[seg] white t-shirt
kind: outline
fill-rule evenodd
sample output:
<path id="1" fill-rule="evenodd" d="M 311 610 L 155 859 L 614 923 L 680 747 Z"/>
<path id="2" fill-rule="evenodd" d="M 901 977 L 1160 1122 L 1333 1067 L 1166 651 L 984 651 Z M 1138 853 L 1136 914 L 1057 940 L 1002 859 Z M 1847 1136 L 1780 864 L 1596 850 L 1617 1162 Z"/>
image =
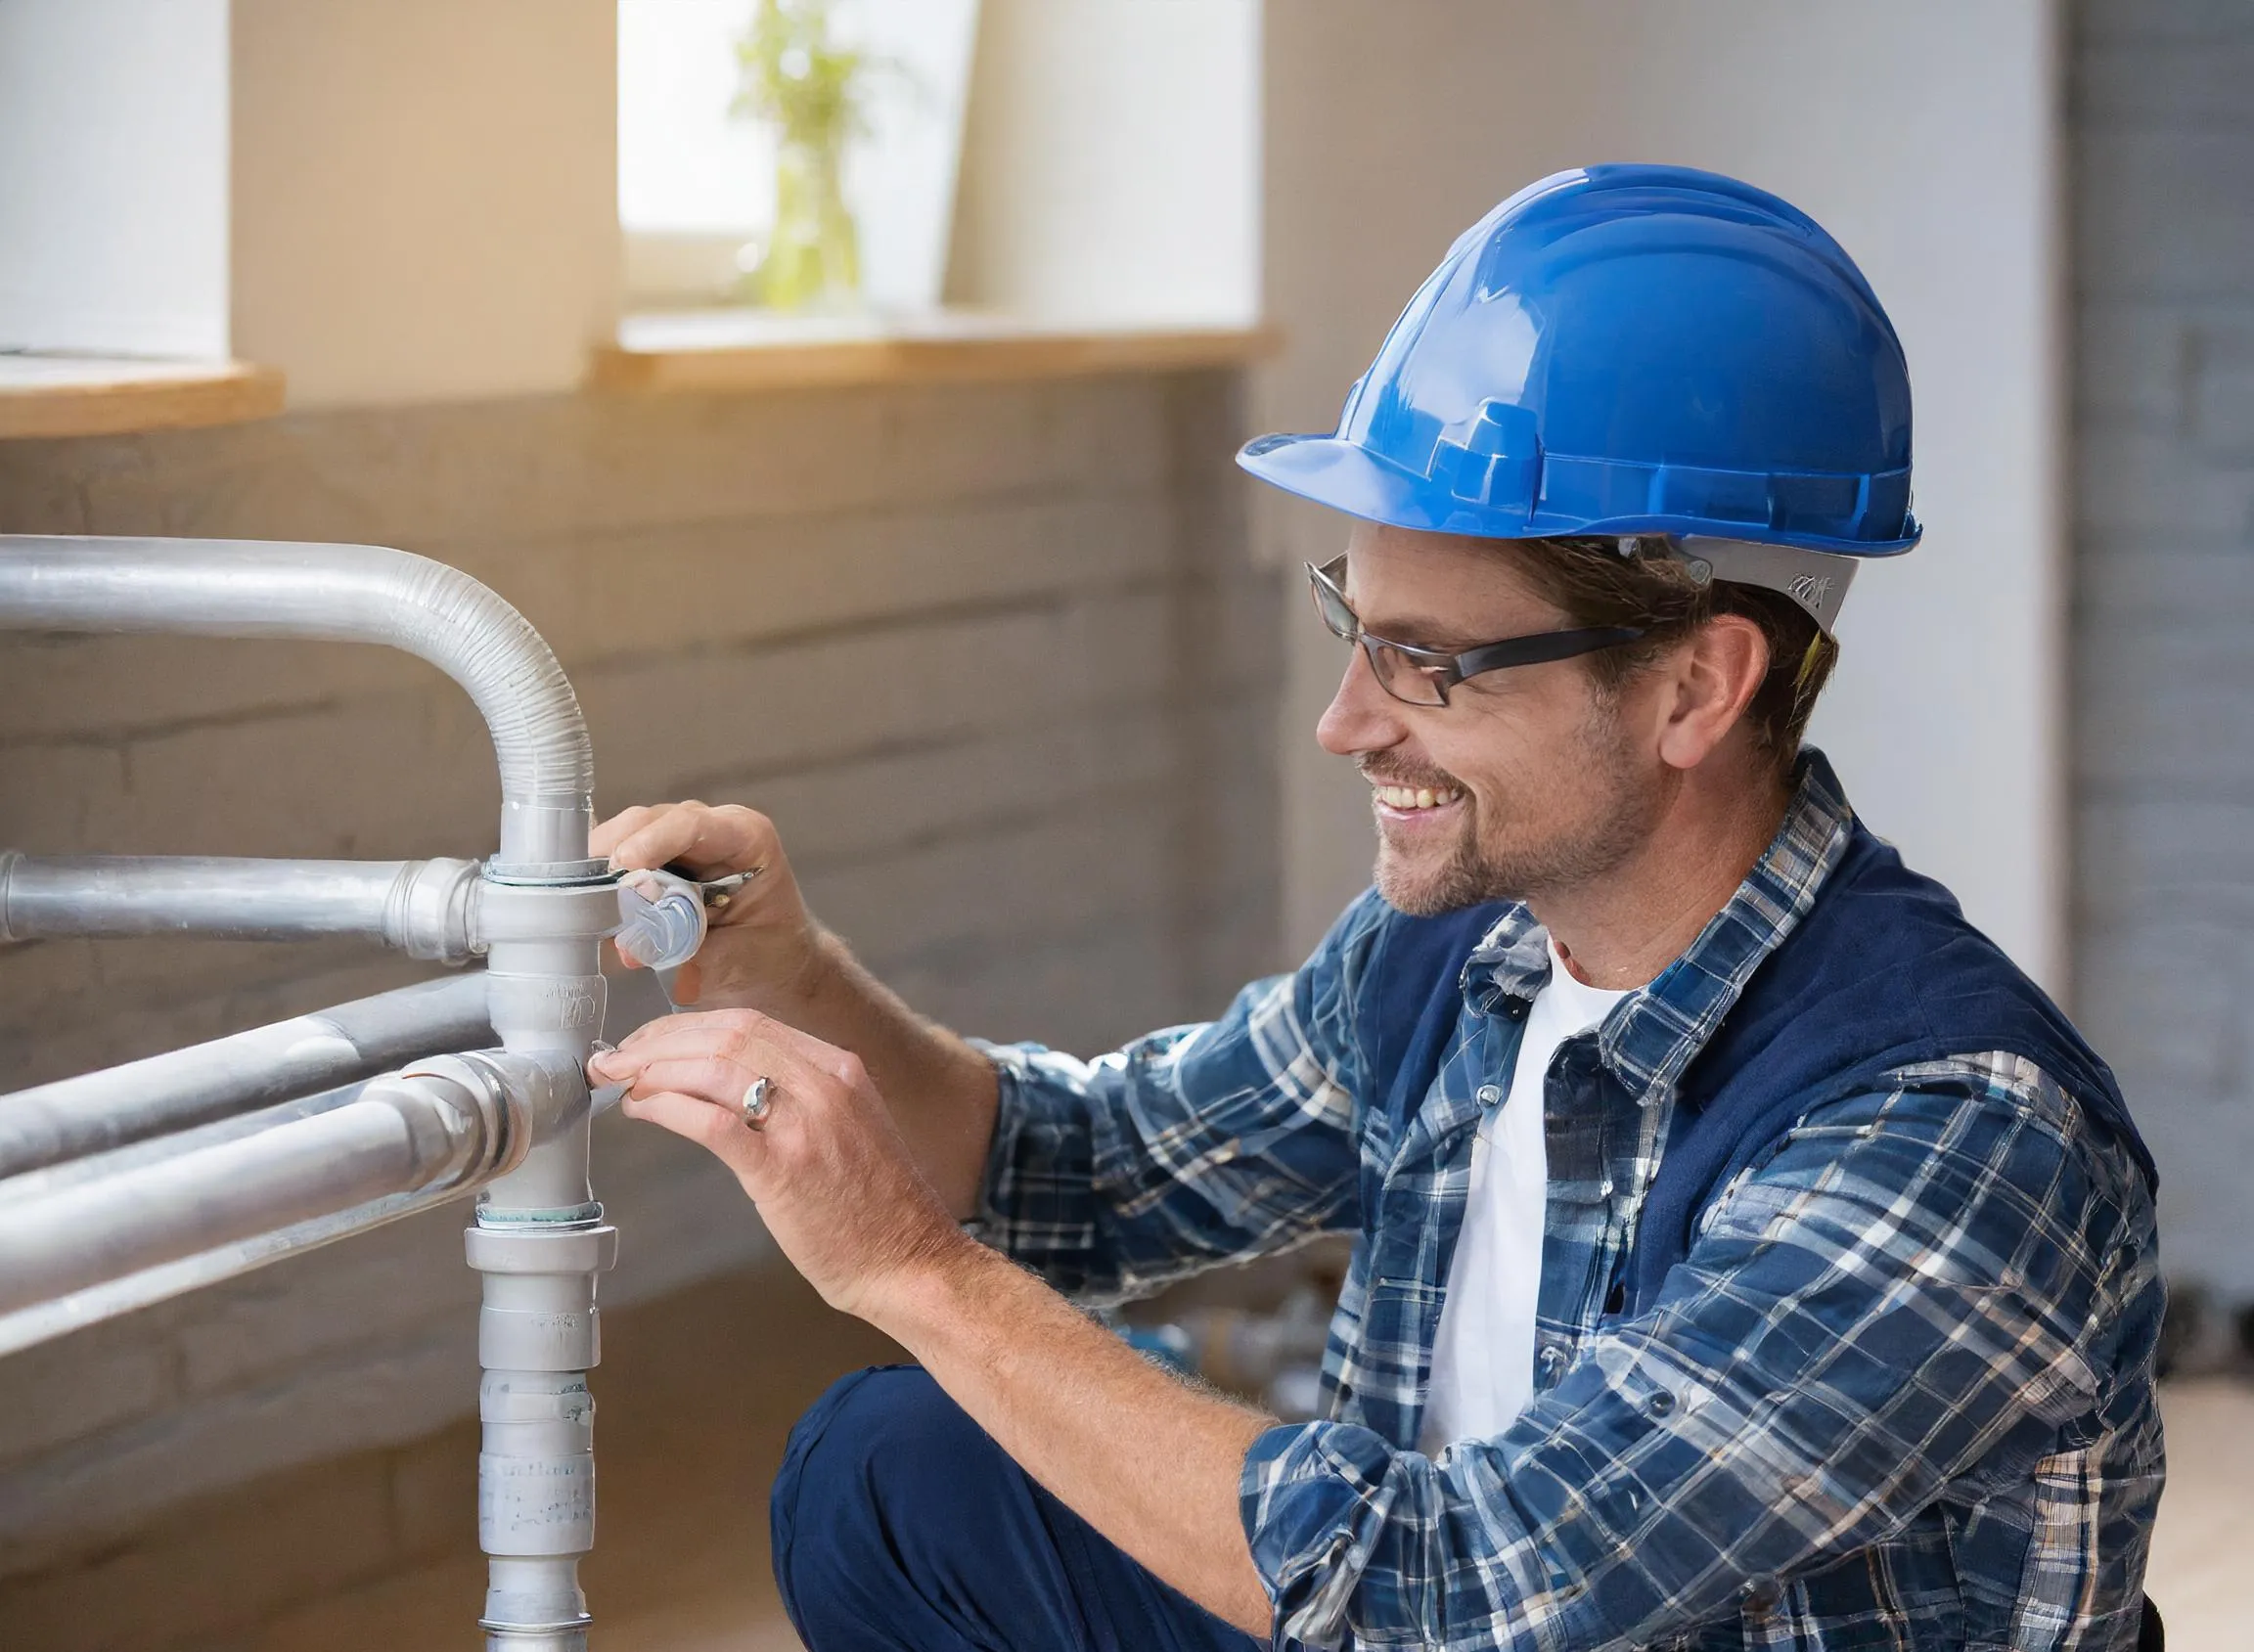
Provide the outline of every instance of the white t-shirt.
<path id="1" fill-rule="evenodd" d="M 1486 1109 L 1473 1145 L 1467 1207 L 1452 1263 L 1436 1339 L 1420 1450 L 1430 1455 L 1452 1441 L 1491 1437 L 1507 1429 L 1531 1398 L 1547 1191 L 1544 1088 L 1551 1061 L 1560 1043 L 1597 1027 L 1628 992 L 1594 988 L 1574 979 L 1552 946 L 1552 974 L 1531 1005 L 1507 1096 L 1480 1095 Z"/>

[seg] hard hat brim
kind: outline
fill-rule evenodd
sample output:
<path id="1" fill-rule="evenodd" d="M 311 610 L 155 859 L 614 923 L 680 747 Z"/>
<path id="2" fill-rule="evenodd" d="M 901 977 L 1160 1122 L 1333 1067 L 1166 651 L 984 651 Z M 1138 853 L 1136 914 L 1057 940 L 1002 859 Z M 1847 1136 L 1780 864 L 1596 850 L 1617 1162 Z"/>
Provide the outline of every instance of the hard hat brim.
<path id="1" fill-rule="evenodd" d="M 1618 514 L 1590 518 L 1567 517 L 1539 509 L 1523 513 L 1456 498 L 1417 474 L 1332 433 L 1265 435 L 1245 445 L 1237 456 L 1240 468 L 1272 486 L 1357 518 L 1414 530 L 1499 539 L 1525 539 L 1584 535 L 1664 534 L 1676 537 L 1712 536 L 1858 557 L 1889 557 L 1914 549 L 1922 531 L 1914 518 L 1906 520 L 1907 536 L 1882 542 L 1776 530 L 1763 523 L 1663 513 Z"/>

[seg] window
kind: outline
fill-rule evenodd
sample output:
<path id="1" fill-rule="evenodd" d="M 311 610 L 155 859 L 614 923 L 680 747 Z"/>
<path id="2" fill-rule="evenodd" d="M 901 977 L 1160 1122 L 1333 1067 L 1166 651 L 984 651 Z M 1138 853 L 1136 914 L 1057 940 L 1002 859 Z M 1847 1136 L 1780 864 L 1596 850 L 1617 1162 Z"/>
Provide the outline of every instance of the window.
<path id="1" fill-rule="evenodd" d="M 744 294 L 744 278 L 758 269 L 777 219 L 779 145 L 767 123 L 730 115 L 740 83 L 737 50 L 761 0 L 622 0 L 619 9 L 619 214 L 625 237 L 628 302 L 642 308 L 710 305 Z M 859 84 L 866 120 L 843 148 L 842 192 L 857 231 L 862 299 L 876 310 L 917 312 L 936 308 L 943 280 L 978 0 L 830 0 L 824 10 L 832 44 L 867 54 Z"/>
<path id="2" fill-rule="evenodd" d="M 0 4 L 0 152 L 11 159 L 0 171 L 0 350 L 209 360 L 228 354 L 228 8 L 226 0 L 7 0 Z"/>

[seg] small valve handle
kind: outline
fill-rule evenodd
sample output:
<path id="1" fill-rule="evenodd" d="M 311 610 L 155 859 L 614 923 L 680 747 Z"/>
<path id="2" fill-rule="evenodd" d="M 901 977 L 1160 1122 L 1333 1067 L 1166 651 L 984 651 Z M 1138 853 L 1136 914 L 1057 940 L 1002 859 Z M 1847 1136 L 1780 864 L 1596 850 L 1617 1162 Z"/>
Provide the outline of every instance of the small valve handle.
<path id="1" fill-rule="evenodd" d="M 667 871 L 643 870 L 626 872 L 618 886 L 618 904 L 621 923 L 614 940 L 622 955 L 636 964 L 655 970 L 674 969 L 690 960 L 702 945 L 706 932 L 706 896 L 701 883 Z"/>

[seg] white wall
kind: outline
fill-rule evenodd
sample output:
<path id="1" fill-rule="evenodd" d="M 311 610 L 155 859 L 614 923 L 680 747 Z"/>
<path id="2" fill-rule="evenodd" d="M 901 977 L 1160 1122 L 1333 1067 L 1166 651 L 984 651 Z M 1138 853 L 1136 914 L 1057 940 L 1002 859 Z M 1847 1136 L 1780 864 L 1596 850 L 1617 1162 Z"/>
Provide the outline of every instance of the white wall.
<path id="1" fill-rule="evenodd" d="M 950 298 L 1029 317 L 1104 324 L 1235 324 L 1251 320 L 1258 307 L 1260 0 L 983 0 L 972 78 L 949 286 Z"/>
<path id="2" fill-rule="evenodd" d="M 2048 985 L 2063 985 L 2064 938 L 2060 644 L 2063 569 L 2056 455 L 2059 439 L 2056 23 L 2049 0 L 1896 0 L 1880 11 L 1852 0 L 1271 0 L 1266 22 L 1266 296 L 1289 347 L 1261 389 L 1267 426 L 1326 429 L 1400 306 L 1463 228 L 1526 181 L 1594 160 L 1667 160 L 1731 172 L 1781 194 L 1819 218 L 1863 265 L 1905 340 L 1916 395 L 1916 506 L 1929 532 L 1915 556 L 1863 573 L 1840 625 L 1845 658 L 1815 725 L 1868 822 L 1957 891 L 1971 915 Z M 1293 629 L 1294 687 L 1286 737 L 1288 920 L 1293 946 L 1311 942 L 1368 872 L 1371 840 L 1363 786 L 1308 736 L 1339 665 L 1334 644 L 1310 622 Z M 1288 567 L 1340 537 L 1320 512 L 1271 505 L 1262 531 L 1268 553 Z"/>
<path id="3" fill-rule="evenodd" d="M 293 407 L 473 397 L 569 389 L 582 378 L 589 344 L 614 326 L 619 270 L 615 179 L 615 9 L 606 0 L 234 0 L 234 329 L 237 353 L 288 373 Z"/>
<path id="4" fill-rule="evenodd" d="M 0 346 L 206 358 L 227 354 L 228 0 L 0 0 Z"/>

